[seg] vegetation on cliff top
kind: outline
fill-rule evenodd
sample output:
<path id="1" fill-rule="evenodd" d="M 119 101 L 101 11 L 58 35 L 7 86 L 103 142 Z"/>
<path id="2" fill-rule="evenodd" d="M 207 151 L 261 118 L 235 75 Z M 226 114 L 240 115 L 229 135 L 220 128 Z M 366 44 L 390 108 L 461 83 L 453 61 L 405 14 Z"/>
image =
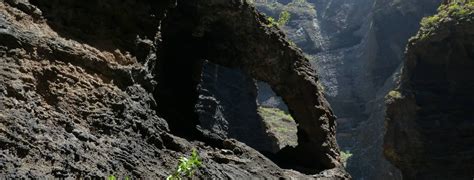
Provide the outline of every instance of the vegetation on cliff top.
<path id="1" fill-rule="evenodd" d="M 252 0 L 249 2 L 253 4 L 256 6 L 266 9 L 264 12 L 269 14 L 265 14 L 276 19 L 277 16 L 281 15 L 282 12 L 287 12 L 289 16 L 293 17 L 294 16 L 314 16 L 316 13 L 315 7 L 310 3 L 305 0 L 293 0 L 289 3 L 285 5 L 276 1 L 269 2 L 269 1 L 262 0 L 264 1 L 256 1 Z"/>
<path id="2" fill-rule="evenodd" d="M 348 161 L 350 157 L 352 157 L 353 154 L 349 151 L 341 151 L 341 158 L 342 162 L 344 165 L 345 166 L 347 165 L 347 161 Z"/>
<path id="3" fill-rule="evenodd" d="M 287 11 L 282 11 L 279 16 L 278 20 L 276 20 L 272 17 L 268 17 L 269 22 L 270 20 L 270 25 L 273 26 L 280 26 L 280 27 L 285 25 L 289 20 L 291 16 L 289 12 Z"/>
<path id="4" fill-rule="evenodd" d="M 440 23 L 444 21 L 448 21 L 453 19 L 460 20 L 474 16 L 474 0 L 453 0 L 449 2 L 451 3 L 443 4 L 438 8 L 438 13 L 432 16 L 422 18 L 420 25 L 421 25 L 421 30 L 420 35 L 422 39 L 426 38 Z"/>

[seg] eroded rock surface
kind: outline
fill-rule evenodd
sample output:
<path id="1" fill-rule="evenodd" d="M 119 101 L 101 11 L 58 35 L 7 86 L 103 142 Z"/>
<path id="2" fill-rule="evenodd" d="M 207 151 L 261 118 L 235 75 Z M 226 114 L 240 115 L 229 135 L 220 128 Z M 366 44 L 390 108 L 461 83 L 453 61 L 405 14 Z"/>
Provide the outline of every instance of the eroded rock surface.
<path id="1" fill-rule="evenodd" d="M 317 79 L 307 59 L 303 57 L 301 52 L 296 49 L 287 42 L 281 43 L 285 36 L 280 32 L 273 32 L 276 28 L 269 25 L 265 17 L 255 13 L 254 9 L 248 4 L 231 3 L 219 1 L 208 1 L 204 3 L 200 2 L 186 2 L 171 12 L 170 17 L 167 21 L 168 25 L 163 27 L 164 44 L 169 48 L 176 47 L 183 47 L 190 50 L 196 58 L 207 59 L 212 62 L 229 67 L 238 68 L 255 79 L 267 82 L 277 94 L 281 96 L 288 106 L 290 113 L 300 125 L 298 131 L 298 146 L 281 151 L 279 156 L 287 163 L 297 162 L 302 163 L 294 166 L 299 166 L 301 170 L 305 171 L 313 169 L 325 169 L 340 166 L 335 138 L 335 128 L 334 117 L 327 103 L 316 84 Z M 169 55 L 173 58 L 192 58 L 177 51 Z M 241 8 L 248 9 L 250 11 L 235 11 Z M 177 24 L 186 24 L 190 26 L 181 26 Z M 292 59 L 289 62 L 283 59 Z M 181 17 L 194 17 L 187 19 Z M 258 23 L 262 21 L 267 24 Z M 230 22 L 229 19 L 236 19 Z"/>
<path id="2" fill-rule="evenodd" d="M 387 97 L 387 117 L 386 122 L 387 132 L 385 137 L 384 150 L 385 156 L 402 171 L 404 179 L 471 179 L 474 175 L 474 148 L 473 143 L 474 133 L 474 113 L 472 109 L 474 101 L 474 78 L 472 69 L 474 68 L 474 19 L 473 2 L 468 7 L 467 0 L 465 5 L 457 7 L 467 7 L 465 11 L 456 12 L 457 8 L 444 6 L 436 17 L 424 22 L 424 26 L 407 46 L 406 57 L 399 85 L 395 90 L 390 92 Z"/>
<path id="3" fill-rule="evenodd" d="M 286 42 L 283 35 L 274 27 L 266 26 L 266 19 L 245 2 L 226 0 L 170 1 L 96 1 L 90 2 L 67 0 L 46 1 L 9 0 L 0 2 L 0 172 L 12 177 L 64 177 L 122 175 L 145 178 L 156 177 L 164 178 L 174 169 L 179 158 L 190 152 L 191 148 L 196 148 L 202 157 L 204 166 L 196 175 L 207 178 L 298 178 L 349 179 L 340 164 L 339 151 L 335 142 L 335 128 L 334 117 L 316 84 L 317 79 L 308 62 L 300 52 Z M 257 79 L 268 82 L 289 106 L 289 110 L 299 123 L 298 136 L 299 146 L 276 155 L 282 161 L 291 156 L 294 163 L 286 166 L 312 175 L 307 175 L 296 171 L 283 169 L 255 150 L 237 141 L 212 137 L 196 129 L 199 120 L 194 108 L 198 98 L 196 88 L 201 78 L 202 62 L 206 59 L 220 65 L 236 68 Z"/>

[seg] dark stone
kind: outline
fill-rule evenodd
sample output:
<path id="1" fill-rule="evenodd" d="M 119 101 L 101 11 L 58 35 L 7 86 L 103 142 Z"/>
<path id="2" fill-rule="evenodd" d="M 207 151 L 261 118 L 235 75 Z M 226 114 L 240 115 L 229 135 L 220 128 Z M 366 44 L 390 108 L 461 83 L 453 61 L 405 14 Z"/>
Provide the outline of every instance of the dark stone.
<path id="1" fill-rule="evenodd" d="M 264 151 L 271 152 L 275 150 L 274 144 L 267 133 L 261 118 L 257 112 L 257 90 L 255 81 L 247 75 L 236 69 L 232 69 L 206 62 L 203 67 L 202 78 L 201 82 L 198 87 L 199 89 L 199 99 L 196 105 L 196 109 L 199 115 L 200 125 L 202 129 L 208 130 L 222 139 L 233 138 L 238 140 L 260 151 Z"/>
<path id="2" fill-rule="evenodd" d="M 199 153 L 205 167 L 198 169 L 196 176 L 208 179 L 293 178 L 300 179 L 315 178 L 346 179 L 350 178 L 340 165 L 338 148 L 335 142 L 334 117 L 316 85 L 316 78 L 303 54 L 287 43 L 278 29 L 266 26 L 264 18 L 246 3 L 231 0 L 173 1 L 85 1 L 63 0 L 59 1 L 9 0 L 0 4 L 0 161 L 2 165 L 0 173 L 13 178 L 74 178 L 83 177 L 130 176 L 143 179 L 164 178 L 172 172 L 181 157 L 187 156 L 194 147 Z M 289 106 L 290 111 L 301 124 L 300 134 L 304 134 L 300 149 L 311 151 L 309 155 L 295 154 L 296 159 L 310 158 L 316 165 L 309 167 L 313 175 L 283 169 L 254 149 L 238 141 L 208 138 L 206 134 L 197 130 L 199 119 L 193 108 L 198 99 L 196 87 L 201 79 L 202 61 L 207 58 L 214 63 L 234 68 L 240 67 L 245 74 L 268 82 Z M 297 92 L 289 91 L 296 86 L 301 86 Z M 179 16 L 182 10 L 190 10 L 183 16 Z M 266 46 L 257 46 L 257 42 L 265 42 Z M 215 29 L 224 29 L 224 34 Z"/>
<path id="3" fill-rule="evenodd" d="M 387 95 L 387 111 L 386 122 L 387 132 L 385 136 L 384 149 L 385 156 L 402 171 L 403 179 L 472 179 L 474 166 L 474 113 L 471 109 L 474 105 L 474 78 L 473 74 L 474 62 L 474 15 L 471 11 L 463 17 L 453 17 L 445 18 L 431 29 L 422 28 L 415 37 L 411 39 L 407 47 L 406 58 L 398 87 Z"/>

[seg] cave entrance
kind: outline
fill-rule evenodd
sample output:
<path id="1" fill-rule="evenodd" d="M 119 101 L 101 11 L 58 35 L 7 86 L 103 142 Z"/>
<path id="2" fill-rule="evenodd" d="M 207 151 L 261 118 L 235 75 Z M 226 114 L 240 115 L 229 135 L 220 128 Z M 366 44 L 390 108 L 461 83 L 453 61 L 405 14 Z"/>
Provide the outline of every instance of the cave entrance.
<path id="1" fill-rule="evenodd" d="M 190 22 L 185 22 L 176 19 L 187 19 L 177 16 L 165 19 L 162 28 L 162 42 L 157 42 L 160 54 L 157 54 L 158 60 L 155 70 L 156 76 L 157 86 L 154 92 L 154 96 L 157 102 L 157 113 L 166 120 L 172 133 L 176 135 L 190 139 L 201 139 L 201 133 L 195 128 L 199 123 L 198 116 L 194 108 L 198 99 L 197 85 L 199 84 L 203 65 L 202 54 L 206 50 L 199 44 L 203 44 L 199 39 L 192 36 L 192 29 L 188 27 L 182 27 L 182 25 L 190 24 Z"/>

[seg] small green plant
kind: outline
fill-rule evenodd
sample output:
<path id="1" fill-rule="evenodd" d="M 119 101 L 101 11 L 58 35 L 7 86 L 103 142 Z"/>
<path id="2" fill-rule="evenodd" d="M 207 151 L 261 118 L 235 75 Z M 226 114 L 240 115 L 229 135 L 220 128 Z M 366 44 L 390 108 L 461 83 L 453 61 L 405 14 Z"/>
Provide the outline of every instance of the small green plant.
<path id="1" fill-rule="evenodd" d="M 392 91 L 389 91 L 385 97 L 385 103 L 390 104 L 394 103 L 395 102 L 403 99 L 404 97 L 404 96 L 400 91 L 394 90 L 390 90 Z"/>
<path id="2" fill-rule="evenodd" d="M 388 95 L 390 98 L 398 99 L 402 98 L 402 95 L 399 91 L 393 90 L 389 92 Z"/>
<path id="3" fill-rule="evenodd" d="M 291 14 L 287 11 L 282 11 L 279 16 L 279 18 L 277 22 L 279 26 L 282 26 L 288 23 L 291 17 Z"/>
<path id="4" fill-rule="evenodd" d="M 107 180 L 117 180 L 118 178 L 117 177 L 113 175 L 109 175 L 107 178 Z M 125 176 L 124 180 L 125 179 L 126 180 L 130 180 L 129 176 Z"/>
<path id="5" fill-rule="evenodd" d="M 293 46 L 297 47 L 296 43 L 295 43 L 292 41 L 288 39 L 287 40 L 291 46 Z"/>
<path id="6" fill-rule="evenodd" d="M 276 20 L 272 17 L 268 17 L 267 20 L 269 21 L 269 25 L 272 26 L 276 26 L 277 24 Z"/>
<path id="7" fill-rule="evenodd" d="M 341 151 L 341 159 L 345 167 L 346 165 L 346 164 L 349 158 L 352 157 L 353 154 L 349 151 Z"/>
<path id="8" fill-rule="evenodd" d="M 273 26 L 281 26 L 279 27 L 283 26 L 288 23 L 291 17 L 291 14 L 287 11 L 282 11 L 279 16 L 278 20 L 276 20 L 272 17 L 268 17 L 268 21 L 271 23 L 268 25 Z"/>
<path id="9" fill-rule="evenodd" d="M 197 149 L 193 149 L 190 157 L 189 158 L 183 157 L 180 158 L 177 166 L 173 173 L 166 178 L 168 180 L 180 180 L 184 177 L 192 177 L 194 173 L 202 164 L 200 157 L 196 150 Z"/>

